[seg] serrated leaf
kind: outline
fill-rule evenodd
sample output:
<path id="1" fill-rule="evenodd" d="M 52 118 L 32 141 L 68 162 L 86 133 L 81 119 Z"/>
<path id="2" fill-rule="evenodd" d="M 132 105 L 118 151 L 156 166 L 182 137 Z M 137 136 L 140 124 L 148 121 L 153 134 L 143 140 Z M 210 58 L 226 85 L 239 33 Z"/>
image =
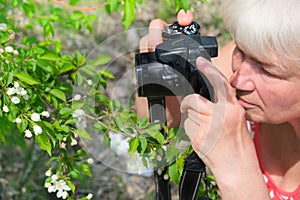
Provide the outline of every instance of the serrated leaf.
<path id="1" fill-rule="evenodd" d="M 180 0 L 180 4 L 182 8 L 186 11 L 190 8 L 190 0 Z"/>
<path id="2" fill-rule="evenodd" d="M 142 118 L 138 119 L 138 122 L 137 123 L 139 128 L 141 128 L 145 127 L 148 123 L 148 121 L 149 121 L 147 117 Z"/>
<path id="3" fill-rule="evenodd" d="M 90 177 L 92 177 L 92 174 L 90 169 L 88 165 L 86 164 L 81 164 L 80 167 L 83 173 L 84 174 Z"/>
<path id="4" fill-rule="evenodd" d="M 112 58 L 110 56 L 103 54 L 97 57 L 97 58 L 93 60 L 91 64 L 94 66 L 100 66 L 106 64 L 111 61 Z"/>
<path id="5" fill-rule="evenodd" d="M 168 174 L 170 178 L 170 180 L 177 184 L 179 184 L 180 180 L 180 175 L 178 170 L 177 163 L 175 163 L 171 164 L 168 168 Z"/>
<path id="6" fill-rule="evenodd" d="M 60 73 L 64 73 L 72 70 L 76 68 L 73 64 L 69 63 L 64 63 L 60 69 L 59 70 Z"/>
<path id="7" fill-rule="evenodd" d="M 102 76 L 104 76 L 108 78 L 114 78 L 114 76 L 110 71 L 105 68 L 101 68 L 98 70 L 98 74 Z"/>
<path id="8" fill-rule="evenodd" d="M 118 11 L 118 9 L 120 2 L 119 0 L 108 0 L 107 2 L 109 3 L 110 9 L 110 10 L 114 11 Z"/>
<path id="9" fill-rule="evenodd" d="M 21 81 L 27 84 L 31 85 L 40 84 L 40 82 L 27 73 L 25 72 L 20 72 L 14 75 Z"/>
<path id="10" fill-rule="evenodd" d="M 60 57 L 57 55 L 52 53 L 48 53 L 42 56 L 38 58 L 41 59 L 52 61 L 56 61 L 60 60 Z"/>
<path id="11" fill-rule="evenodd" d="M 144 153 L 147 147 L 148 143 L 146 138 L 140 137 L 140 142 L 139 140 L 141 149 L 139 153 Z"/>
<path id="12" fill-rule="evenodd" d="M 132 153 L 136 152 L 137 149 L 139 145 L 139 138 L 137 137 L 135 137 L 129 140 L 129 153 L 134 154 Z"/>
<path id="13" fill-rule="evenodd" d="M 122 20 L 122 23 L 125 29 L 126 30 L 127 30 L 134 19 L 135 17 L 135 0 L 125 0 L 124 3 L 123 8 L 124 16 Z"/>
<path id="14" fill-rule="evenodd" d="M 70 187 L 72 192 L 74 193 L 76 188 L 75 184 L 71 181 L 67 181 L 67 185 Z"/>
<path id="15" fill-rule="evenodd" d="M 70 115 L 73 111 L 73 109 L 65 107 L 65 108 L 60 109 L 59 111 L 59 115 L 61 115 L 61 117 L 66 117 Z"/>
<path id="16" fill-rule="evenodd" d="M 52 149 L 50 141 L 48 137 L 45 133 L 43 133 L 41 134 L 36 136 L 36 140 L 38 143 L 40 148 L 46 151 L 47 151 L 47 152 L 51 157 L 51 149 Z"/>
<path id="17" fill-rule="evenodd" d="M 90 135 L 86 130 L 82 129 L 79 129 L 74 132 L 76 133 L 80 136 L 79 137 L 86 139 L 92 140 L 91 136 Z"/>
<path id="18" fill-rule="evenodd" d="M 57 98 L 63 101 L 64 102 L 66 102 L 66 97 L 63 91 L 62 91 L 58 89 L 53 89 L 48 92 Z"/>
<path id="19" fill-rule="evenodd" d="M 73 6 L 79 3 L 81 1 L 79 0 L 70 0 L 69 3 L 69 4 Z"/>

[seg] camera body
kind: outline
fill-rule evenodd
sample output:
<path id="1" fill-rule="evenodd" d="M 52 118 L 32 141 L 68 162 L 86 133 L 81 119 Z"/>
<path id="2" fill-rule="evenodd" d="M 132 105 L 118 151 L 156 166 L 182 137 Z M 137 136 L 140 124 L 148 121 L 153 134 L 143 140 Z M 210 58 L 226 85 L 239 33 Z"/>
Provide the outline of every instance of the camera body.
<path id="1" fill-rule="evenodd" d="M 138 91 L 138 96 L 143 97 L 154 97 L 177 96 L 185 96 L 193 93 L 197 93 L 210 100 L 213 96 L 212 91 L 212 86 L 206 78 L 196 67 L 196 60 L 200 55 L 210 61 L 210 57 L 216 57 L 218 52 L 218 45 L 215 37 L 207 36 L 201 36 L 199 31 L 200 27 L 196 22 L 184 27 L 176 22 L 163 30 L 162 35 L 164 42 L 156 46 L 155 52 L 151 52 L 136 54 L 135 59 L 135 67 Z"/>

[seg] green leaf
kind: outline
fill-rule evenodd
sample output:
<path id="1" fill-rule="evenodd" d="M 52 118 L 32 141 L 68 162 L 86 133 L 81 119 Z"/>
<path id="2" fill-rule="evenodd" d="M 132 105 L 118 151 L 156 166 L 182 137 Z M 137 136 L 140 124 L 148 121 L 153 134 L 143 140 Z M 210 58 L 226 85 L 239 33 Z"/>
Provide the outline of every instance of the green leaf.
<path id="1" fill-rule="evenodd" d="M 60 109 L 59 111 L 59 115 L 62 115 L 60 116 L 64 118 L 69 116 L 73 111 L 73 109 L 65 107 L 65 108 Z"/>
<path id="2" fill-rule="evenodd" d="M 100 76 L 104 76 L 108 78 L 114 78 L 114 76 L 108 69 L 104 68 L 100 68 L 98 71 L 98 73 Z"/>
<path id="3" fill-rule="evenodd" d="M 90 177 L 92 177 L 92 174 L 90 169 L 88 165 L 86 164 L 81 164 L 80 167 L 83 173 L 84 174 Z"/>
<path id="4" fill-rule="evenodd" d="M 61 59 L 60 58 L 58 55 L 52 53 L 48 53 L 44 55 L 38 58 L 41 59 L 53 61 L 57 61 Z"/>
<path id="5" fill-rule="evenodd" d="M 148 120 L 149 121 L 147 117 L 146 117 L 139 119 L 137 123 L 139 128 L 143 128 L 144 127 L 148 124 Z"/>
<path id="6" fill-rule="evenodd" d="M 190 0 L 180 0 L 180 5 L 186 12 L 190 7 Z"/>
<path id="7" fill-rule="evenodd" d="M 76 188 L 75 184 L 71 181 L 67 181 L 67 185 L 70 187 L 72 192 L 74 193 Z"/>
<path id="8" fill-rule="evenodd" d="M 94 66 L 100 66 L 106 64 L 111 61 L 111 57 L 107 55 L 104 54 L 97 57 L 97 58 L 93 60 L 90 64 Z"/>
<path id="9" fill-rule="evenodd" d="M 69 3 L 69 4 L 74 6 L 75 5 L 79 3 L 81 1 L 79 0 L 70 0 Z"/>
<path id="10" fill-rule="evenodd" d="M 37 63 L 38 67 L 39 67 L 46 72 L 50 73 L 52 76 L 54 73 L 53 69 L 49 63 L 49 61 L 47 60 L 41 59 L 37 59 Z"/>
<path id="11" fill-rule="evenodd" d="M 109 3 L 110 9 L 110 10 L 114 11 L 118 11 L 118 9 L 120 2 L 119 0 L 108 0 L 107 2 Z"/>
<path id="12" fill-rule="evenodd" d="M 50 141 L 48 137 L 45 133 L 43 133 L 41 134 L 36 136 L 36 140 L 38 143 L 40 148 L 46 151 L 47 151 L 47 152 L 51 157 L 51 149 L 52 149 Z"/>
<path id="13" fill-rule="evenodd" d="M 76 132 L 79 136 L 80 137 L 85 139 L 89 139 L 92 140 L 91 136 L 90 135 L 86 130 L 82 129 L 77 129 L 79 130 L 75 130 L 75 134 Z"/>
<path id="14" fill-rule="evenodd" d="M 72 63 L 64 63 L 60 69 L 59 71 L 60 73 L 64 73 L 72 70 L 76 68 Z"/>
<path id="15" fill-rule="evenodd" d="M 123 126 L 123 122 L 121 118 L 117 117 L 113 117 L 113 120 L 117 130 L 122 130 Z"/>
<path id="16" fill-rule="evenodd" d="M 140 137 L 140 143 L 141 151 L 140 149 L 139 153 L 144 153 L 147 147 L 148 143 L 146 138 L 142 137 Z"/>
<path id="17" fill-rule="evenodd" d="M 162 134 L 160 130 L 161 130 L 161 124 L 159 123 L 152 123 L 150 124 L 143 130 L 140 132 L 143 134 L 149 135 L 157 141 L 158 141 L 160 145 L 164 144 L 165 138 L 164 140 L 164 135 Z"/>
<path id="18" fill-rule="evenodd" d="M 175 163 L 171 164 L 168 168 L 168 174 L 170 177 L 171 181 L 172 181 L 177 184 L 179 184 L 180 180 L 180 175 L 178 169 L 176 161 Z"/>
<path id="19" fill-rule="evenodd" d="M 62 90 L 57 89 L 53 89 L 48 92 L 57 98 L 63 101 L 64 102 L 66 102 L 66 97 L 64 93 L 65 92 L 60 91 Z"/>
<path id="20" fill-rule="evenodd" d="M 20 72 L 14 75 L 21 81 L 27 84 L 31 85 L 40 84 L 40 82 L 27 73 L 25 72 Z"/>
<path id="21" fill-rule="evenodd" d="M 23 3 L 23 9 L 26 15 L 31 18 L 32 16 L 32 7 L 27 3 Z"/>
<path id="22" fill-rule="evenodd" d="M 124 3 L 123 8 L 124 16 L 122 20 L 122 23 L 125 29 L 126 30 L 127 30 L 134 19 L 135 17 L 135 0 L 125 0 Z"/>
<path id="23" fill-rule="evenodd" d="M 135 137 L 129 140 L 129 153 L 134 154 L 132 153 L 136 152 L 139 145 L 139 138 L 137 137 Z"/>

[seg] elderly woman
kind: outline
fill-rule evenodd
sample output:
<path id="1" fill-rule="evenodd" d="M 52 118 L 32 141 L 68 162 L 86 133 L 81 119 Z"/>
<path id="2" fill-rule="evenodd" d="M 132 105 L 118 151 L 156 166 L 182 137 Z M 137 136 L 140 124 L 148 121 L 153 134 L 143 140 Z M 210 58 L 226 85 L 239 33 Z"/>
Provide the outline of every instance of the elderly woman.
<path id="1" fill-rule="evenodd" d="M 216 101 L 212 103 L 201 96 L 196 94 L 187 96 L 181 101 L 180 109 L 168 109 L 168 117 L 171 121 L 170 126 L 181 123 L 179 110 L 185 115 L 183 124 L 194 150 L 210 169 L 216 178 L 223 199 L 263 199 L 288 199 L 293 200 L 300 199 L 300 38 L 300 1 L 296 0 L 246 0 L 224 0 L 223 11 L 224 21 L 232 35 L 234 40 L 222 49 L 218 58 L 213 60 L 216 66 L 202 58 L 198 58 L 197 67 L 210 81 L 214 88 Z M 160 35 L 156 32 L 151 32 L 141 40 L 141 48 L 151 50 L 161 41 Z M 193 19 L 191 12 L 185 13 L 181 11 L 178 15 L 178 23 L 187 24 Z M 167 24 L 160 20 L 153 20 L 149 27 L 164 28 Z M 170 100 L 169 105 L 175 104 Z"/>

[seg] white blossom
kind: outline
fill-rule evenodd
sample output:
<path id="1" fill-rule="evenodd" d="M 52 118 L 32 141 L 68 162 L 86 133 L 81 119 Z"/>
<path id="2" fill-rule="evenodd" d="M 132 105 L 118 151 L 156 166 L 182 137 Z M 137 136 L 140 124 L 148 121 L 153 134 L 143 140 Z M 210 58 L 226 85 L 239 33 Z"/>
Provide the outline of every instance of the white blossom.
<path id="1" fill-rule="evenodd" d="M 71 189 L 66 183 L 64 180 L 52 179 L 51 184 L 52 182 L 54 189 L 53 187 L 53 192 L 56 192 L 57 190 L 57 195 L 56 193 L 57 198 L 61 198 L 66 199 L 68 196 L 68 192 L 66 192 L 71 190 Z"/>
<path id="2" fill-rule="evenodd" d="M 15 94 L 16 92 L 15 88 L 8 88 L 8 89 L 6 93 L 6 94 L 10 96 L 11 95 Z"/>
<path id="3" fill-rule="evenodd" d="M 90 79 L 88 79 L 87 82 L 88 85 L 92 85 L 93 83 L 94 82 Z"/>
<path id="4" fill-rule="evenodd" d="M 5 51 L 9 53 L 12 53 L 14 51 L 13 47 L 9 46 L 7 46 L 6 48 L 5 46 Z"/>
<path id="5" fill-rule="evenodd" d="M 26 102 L 29 98 L 30 97 L 26 94 L 27 95 L 22 96 L 25 101 L 26 99 Z"/>
<path id="6" fill-rule="evenodd" d="M 8 113 L 9 111 L 9 110 L 8 106 L 4 105 L 2 108 L 4 112 Z"/>
<path id="7" fill-rule="evenodd" d="M 93 198 L 93 194 L 91 193 L 90 193 L 85 197 L 89 200 Z"/>
<path id="8" fill-rule="evenodd" d="M 25 129 L 25 137 L 27 138 L 31 138 L 32 136 L 32 135 L 31 131 L 27 129 L 26 131 Z"/>
<path id="9" fill-rule="evenodd" d="M 71 146 L 74 146 L 78 144 L 77 140 L 72 138 L 71 141 Z"/>
<path id="10" fill-rule="evenodd" d="M 81 95 L 79 94 L 75 94 L 77 95 L 74 95 L 73 99 L 76 100 L 80 100 L 81 99 Z"/>
<path id="11" fill-rule="evenodd" d="M 95 161 L 91 158 L 88 158 L 87 161 L 88 164 L 93 164 L 94 162 Z"/>
<path id="12" fill-rule="evenodd" d="M 3 48 L 0 48 L 0 53 L 2 54 L 4 52 Z"/>
<path id="13" fill-rule="evenodd" d="M 80 109 L 76 109 L 72 114 L 73 117 L 80 117 L 84 116 L 85 113 L 84 110 Z"/>
<path id="14" fill-rule="evenodd" d="M 31 114 L 31 120 L 36 121 L 34 122 L 38 122 L 40 119 L 40 115 L 37 113 L 35 112 Z"/>
<path id="15" fill-rule="evenodd" d="M 13 53 L 15 56 L 18 56 L 19 54 L 18 50 L 14 50 Z"/>
<path id="16" fill-rule="evenodd" d="M 14 84 L 14 86 L 16 89 L 20 87 L 19 82 L 15 81 Z"/>
<path id="17" fill-rule="evenodd" d="M 45 172 L 45 176 L 49 177 L 53 174 L 52 173 L 51 169 L 49 169 Z"/>
<path id="18" fill-rule="evenodd" d="M 20 101 L 19 97 L 15 96 L 14 95 L 11 99 L 12 103 L 17 104 L 21 103 L 20 102 Z"/>
<path id="19" fill-rule="evenodd" d="M 68 197 L 68 193 L 67 192 L 63 190 L 59 190 L 56 195 L 58 197 L 56 198 L 61 198 L 66 199 Z"/>
<path id="20" fill-rule="evenodd" d="M 40 114 L 43 116 L 48 118 L 50 115 L 51 114 L 47 111 L 44 111 Z"/>
<path id="21" fill-rule="evenodd" d="M 7 24 L 3 23 L 0 23 L 0 30 L 2 31 L 6 31 L 7 29 Z"/>
<path id="22" fill-rule="evenodd" d="M 9 39 L 14 39 L 15 37 L 15 33 L 12 33 L 9 37 Z"/>
<path id="23" fill-rule="evenodd" d="M 35 135 L 38 135 L 42 133 L 42 128 L 40 126 L 36 125 L 34 125 L 33 128 Z"/>
<path id="24" fill-rule="evenodd" d="M 66 148 L 66 144 L 63 142 L 60 143 L 60 148 L 65 149 Z"/>
<path id="25" fill-rule="evenodd" d="M 18 117 L 15 119 L 15 123 L 20 124 L 22 122 L 21 118 Z"/>

